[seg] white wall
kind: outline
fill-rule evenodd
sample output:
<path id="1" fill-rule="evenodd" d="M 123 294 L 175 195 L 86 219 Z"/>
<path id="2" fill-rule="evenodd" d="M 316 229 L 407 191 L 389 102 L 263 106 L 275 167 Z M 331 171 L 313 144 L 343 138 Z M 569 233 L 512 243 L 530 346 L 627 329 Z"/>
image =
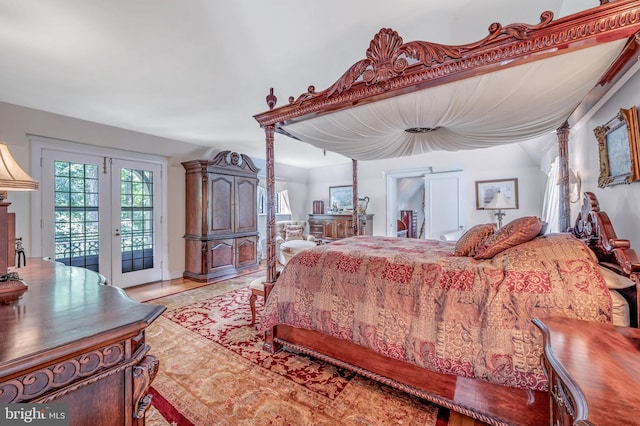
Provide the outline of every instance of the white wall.
<path id="1" fill-rule="evenodd" d="M 619 238 L 631 240 L 631 245 L 636 251 L 640 250 L 640 182 L 635 182 L 628 185 L 623 184 L 605 188 L 598 188 L 597 183 L 600 172 L 598 146 L 593 129 L 608 122 L 623 108 L 627 109 L 640 103 L 640 73 L 637 66 L 632 69 L 627 82 L 619 86 L 613 95 L 601 105 L 596 105 L 588 119 L 575 124 L 570 134 L 569 145 L 570 157 L 570 167 L 580 172 L 582 180 L 582 191 L 589 191 L 594 193 L 599 201 L 601 210 L 606 211 Z M 571 204 L 572 224 L 580 210 L 580 203 Z"/>
<path id="2" fill-rule="evenodd" d="M 32 135 L 124 150 L 134 152 L 151 153 L 171 158 L 166 179 L 168 186 L 168 218 L 164 218 L 173 226 L 168 226 L 166 246 L 168 250 L 168 272 L 171 278 L 182 276 L 184 269 L 184 243 L 183 239 L 185 215 L 184 200 L 184 170 L 180 162 L 192 158 L 200 158 L 202 147 L 108 126 L 4 103 L 0 103 L 0 140 L 8 145 L 15 158 L 26 171 L 30 173 L 30 148 L 27 135 Z M 12 203 L 8 210 L 16 213 L 16 235 L 24 237 L 26 256 L 40 255 L 40 241 L 32 241 L 30 227 L 31 208 L 29 193 L 16 192 L 9 194 L 8 200 Z"/>
<path id="3" fill-rule="evenodd" d="M 462 223 L 466 229 L 478 223 L 496 222 L 492 213 L 482 210 L 476 210 L 475 193 L 475 181 L 518 177 L 519 193 L 519 209 L 506 211 L 505 223 L 517 217 L 533 215 L 540 216 L 541 212 L 546 177 L 540 169 L 537 159 L 531 157 L 519 143 L 480 150 L 452 152 L 436 152 L 416 156 L 382 160 L 358 162 L 358 197 L 370 196 L 368 212 L 374 214 L 373 235 L 386 235 L 386 225 L 387 221 L 384 172 L 412 169 L 432 166 L 434 172 L 442 172 L 450 170 L 462 170 Z M 342 165 L 309 170 L 306 198 L 307 209 L 310 213 L 313 200 L 323 200 L 328 206 L 329 186 L 352 185 L 351 171 L 352 166 L 350 161 Z"/>

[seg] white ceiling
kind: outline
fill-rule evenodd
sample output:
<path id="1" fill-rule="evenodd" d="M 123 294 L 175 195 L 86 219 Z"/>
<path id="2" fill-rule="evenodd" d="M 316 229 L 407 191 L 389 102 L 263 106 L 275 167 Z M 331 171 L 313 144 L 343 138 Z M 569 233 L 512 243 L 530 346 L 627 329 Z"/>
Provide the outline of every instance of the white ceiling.
<path id="1" fill-rule="evenodd" d="M 287 103 L 290 95 L 296 97 L 313 84 L 319 91 L 329 86 L 351 65 L 364 57 L 370 41 L 381 27 L 395 29 L 405 41 L 424 40 L 447 44 L 464 44 L 483 38 L 492 22 L 507 24 L 516 22 L 537 23 L 542 10 L 552 10 L 557 17 L 598 5 L 598 0 L 398 0 L 392 3 L 386 0 L 180 0 L 0 0 L 0 101 L 213 148 L 231 149 L 264 159 L 264 134 L 252 116 L 267 109 L 265 98 L 270 87 L 274 87 L 279 106 Z M 310 167 L 350 160 L 329 152 L 326 158 L 318 148 L 276 135 L 276 154 L 278 162 Z"/>

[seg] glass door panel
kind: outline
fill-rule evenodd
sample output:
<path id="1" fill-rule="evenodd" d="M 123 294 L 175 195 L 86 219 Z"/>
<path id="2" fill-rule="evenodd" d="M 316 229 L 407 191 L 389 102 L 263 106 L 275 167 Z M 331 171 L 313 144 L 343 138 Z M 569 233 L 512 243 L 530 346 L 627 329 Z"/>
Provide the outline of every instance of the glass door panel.
<path id="1" fill-rule="evenodd" d="M 55 161 L 53 166 L 54 172 L 55 251 L 54 260 L 69 265 L 82 267 L 99 272 L 99 205 L 98 165 L 88 164 L 65 161 Z"/>
<path id="2" fill-rule="evenodd" d="M 112 255 L 114 259 L 120 259 L 120 265 L 114 264 L 113 278 L 122 288 L 136 283 L 156 281 L 161 279 L 161 262 L 156 260 L 157 244 L 160 229 L 159 198 L 155 189 L 161 170 L 159 165 L 114 159 L 112 165 L 114 172 L 112 186 L 119 189 L 118 193 L 113 194 L 113 207 L 112 218 L 120 218 L 113 233 L 114 239 L 112 248 Z"/>

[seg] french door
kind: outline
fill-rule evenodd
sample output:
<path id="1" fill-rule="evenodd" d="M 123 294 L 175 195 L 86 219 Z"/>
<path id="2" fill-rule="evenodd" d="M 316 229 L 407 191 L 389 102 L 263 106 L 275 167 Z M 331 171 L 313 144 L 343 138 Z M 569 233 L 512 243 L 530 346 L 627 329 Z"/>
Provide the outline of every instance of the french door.
<path id="1" fill-rule="evenodd" d="M 162 263 L 159 249 L 161 245 L 161 187 L 162 167 L 157 163 L 96 156 L 53 150 L 43 149 L 41 189 L 42 195 L 42 240 L 43 254 L 68 265 L 85 267 L 100 273 L 106 277 L 109 284 L 120 287 L 125 287 L 160 280 L 162 276 Z"/>

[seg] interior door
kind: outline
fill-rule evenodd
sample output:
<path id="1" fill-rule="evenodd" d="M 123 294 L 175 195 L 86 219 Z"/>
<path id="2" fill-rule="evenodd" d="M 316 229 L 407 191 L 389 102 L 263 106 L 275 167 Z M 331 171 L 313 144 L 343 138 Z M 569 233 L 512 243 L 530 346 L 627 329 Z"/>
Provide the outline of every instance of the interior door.
<path id="1" fill-rule="evenodd" d="M 459 229 L 460 225 L 460 180 L 459 173 L 436 173 L 425 176 L 425 215 L 427 226 L 425 231 L 427 239 L 438 239 L 442 234 Z"/>

